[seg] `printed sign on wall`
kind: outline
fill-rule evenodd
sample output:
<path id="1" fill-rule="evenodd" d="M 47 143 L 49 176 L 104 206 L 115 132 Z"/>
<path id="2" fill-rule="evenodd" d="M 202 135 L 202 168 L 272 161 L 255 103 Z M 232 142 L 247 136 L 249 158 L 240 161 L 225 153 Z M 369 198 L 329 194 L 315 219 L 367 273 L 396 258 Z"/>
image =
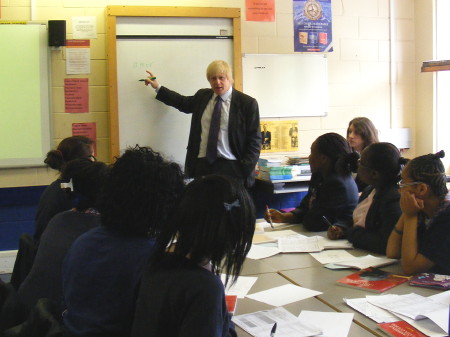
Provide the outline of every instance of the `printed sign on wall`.
<path id="1" fill-rule="evenodd" d="M 294 24 L 294 52 L 333 52 L 332 37 L 332 23 L 331 0 L 293 0 Z"/>

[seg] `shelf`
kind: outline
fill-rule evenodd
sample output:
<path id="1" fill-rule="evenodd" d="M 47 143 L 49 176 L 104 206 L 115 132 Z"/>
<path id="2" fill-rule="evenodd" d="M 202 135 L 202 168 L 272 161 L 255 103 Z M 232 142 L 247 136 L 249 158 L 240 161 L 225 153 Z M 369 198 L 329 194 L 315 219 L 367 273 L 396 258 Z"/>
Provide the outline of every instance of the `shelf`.
<path id="1" fill-rule="evenodd" d="M 440 61 L 426 61 L 422 63 L 421 71 L 424 72 L 429 72 L 446 71 L 450 70 L 450 60 L 442 60 Z"/>

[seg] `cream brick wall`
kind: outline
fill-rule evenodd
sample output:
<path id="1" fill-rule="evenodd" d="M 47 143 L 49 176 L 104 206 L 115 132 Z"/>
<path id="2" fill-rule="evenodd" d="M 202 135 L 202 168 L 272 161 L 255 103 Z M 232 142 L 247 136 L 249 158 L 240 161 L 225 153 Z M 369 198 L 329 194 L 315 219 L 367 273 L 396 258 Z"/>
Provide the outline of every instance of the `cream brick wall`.
<path id="1" fill-rule="evenodd" d="M 418 70 L 415 55 L 415 2 L 421 0 L 393 0 L 395 11 L 395 46 L 398 57 L 394 73 L 394 104 L 391 112 L 390 69 L 389 0 L 332 0 L 334 52 L 328 54 L 329 80 L 329 111 L 326 117 L 299 117 L 300 135 L 300 154 L 307 155 L 311 144 L 320 134 L 332 131 L 344 135 L 349 120 L 358 116 L 370 117 L 378 128 L 401 127 L 415 127 L 415 81 Z M 65 51 L 52 51 L 51 56 L 52 129 L 54 146 L 63 138 L 71 135 L 71 124 L 77 122 L 97 122 L 98 159 L 106 161 L 109 157 L 107 70 L 105 43 L 105 6 L 110 5 L 233 7 L 242 8 L 242 53 L 293 53 L 292 0 L 276 0 L 276 22 L 246 22 L 245 17 L 245 0 L 94 0 L 34 0 L 35 8 L 30 8 L 30 0 L 1 0 L 1 20 L 43 20 L 62 19 L 67 21 L 67 38 L 72 39 L 72 16 L 96 16 L 98 38 L 91 41 L 91 74 L 75 76 L 65 74 Z M 89 88 L 90 112 L 82 114 L 64 114 L 64 78 L 89 78 Z M 45 168 L 0 170 L 0 187 L 36 185 L 47 184 L 55 179 L 55 172 Z M 408 153 L 414 155 L 414 148 Z"/>

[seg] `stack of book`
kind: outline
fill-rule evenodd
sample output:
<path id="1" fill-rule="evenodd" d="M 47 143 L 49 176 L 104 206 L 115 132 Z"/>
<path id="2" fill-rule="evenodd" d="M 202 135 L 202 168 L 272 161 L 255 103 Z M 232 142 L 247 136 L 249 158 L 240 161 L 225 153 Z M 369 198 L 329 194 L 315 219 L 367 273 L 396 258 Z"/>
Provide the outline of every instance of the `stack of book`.
<path id="1" fill-rule="evenodd" d="M 292 179 L 296 174 L 293 173 L 293 166 L 287 166 L 271 167 L 259 166 L 259 172 L 258 176 L 260 179 L 272 181 L 275 180 L 279 180 Z"/>
<path id="2" fill-rule="evenodd" d="M 311 175 L 311 169 L 309 163 L 309 158 L 305 157 L 301 157 L 296 156 L 292 157 L 288 157 L 287 163 L 288 165 L 292 165 L 296 167 L 298 171 L 298 175 Z"/>

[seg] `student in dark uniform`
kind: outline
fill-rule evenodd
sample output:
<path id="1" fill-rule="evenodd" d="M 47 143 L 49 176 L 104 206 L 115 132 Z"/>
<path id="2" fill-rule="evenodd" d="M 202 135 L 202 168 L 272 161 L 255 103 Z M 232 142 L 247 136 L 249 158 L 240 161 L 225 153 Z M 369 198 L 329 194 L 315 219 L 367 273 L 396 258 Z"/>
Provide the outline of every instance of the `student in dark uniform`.
<path id="1" fill-rule="evenodd" d="M 179 205 L 174 211 L 173 216 L 158 239 L 158 246 L 143 277 L 139 293 L 132 333 L 132 337 L 172 337 L 181 336 L 214 337 L 236 336 L 233 325 L 230 320 L 225 302 L 224 287 L 219 276 L 221 272 L 228 274 L 227 283 L 232 283 L 237 279 L 246 256 L 251 246 L 255 223 L 254 207 L 247 191 L 239 184 L 227 176 L 211 175 L 193 181 L 186 188 Z M 171 243 L 171 248 L 166 250 Z"/>
<path id="2" fill-rule="evenodd" d="M 388 238 L 394 226 L 398 220 L 401 214 L 400 203 L 400 195 L 397 184 L 400 178 L 401 168 L 408 161 L 401 157 L 399 150 L 393 145 L 389 143 L 374 143 L 365 148 L 362 152 L 358 167 L 358 175 L 363 183 L 368 184 L 368 186 L 363 192 L 360 197 L 359 202 L 353 213 L 353 225 L 348 227 L 334 226 L 329 227 L 327 236 L 331 239 L 347 238 L 357 248 L 361 248 L 381 254 L 385 254 Z"/>
<path id="3" fill-rule="evenodd" d="M 36 224 L 36 228 L 34 236 L 36 240 L 39 240 L 47 225 L 53 216 L 63 211 L 70 209 L 74 206 L 72 202 L 60 187 L 62 180 L 58 178 L 46 188 L 41 197 L 38 206 L 35 219 Z M 80 158 L 90 158 L 94 159 L 93 141 L 84 136 L 74 136 L 63 139 L 58 145 L 57 149 L 49 151 L 44 162 L 52 169 L 62 172 L 65 166 L 69 161 Z"/>
<path id="4" fill-rule="evenodd" d="M 97 210 L 97 200 L 108 170 L 106 164 L 99 162 L 94 162 L 88 159 L 76 159 L 67 164 L 61 176 L 61 181 L 70 182 L 67 193 L 71 199 L 77 199 L 77 204 L 75 208 L 59 213 L 52 218 L 42 236 L 32 269 L 20 287 L 18 293 L 23 302 L 31 309 L 40 298 L 48 298 L 62 307 L 62 266 L 64 259 L 72 244 L 80 235 L 100 225 L 100 216 Z"/>
<path id="5" fill-rule="evenodd" d="M 274 209 L 270 209 L 265 215 L 267 221 L 270 217 L 273 222 L 302 223 L 309 231 L 322 231 L 327 230 L 329 224 L 346 226 L 352 223 L 352 213 L 358 202 L 358 193 L 356 184 L 351 174 L 352 170 L 356 170 L 356 166 L 358 155 L 354 153 L 345 138 L 335 133 L 327 133 L 317 138 L 311 146 L 311 152 L 309 159 L 312 175 L 307 195 L 303 199 L 298 207 L 291 212 L 283 213 Z"/>
<path id="6" fill-rule="evenodd" d="M 423 272 L 431 272 L 450 275 L 450 199 L 446 183 L 446 176 L 444 166 L 440 159 L 444 157 L 444 150 L 437 153 L 420 156 L 411 160 L 402 171 L 402 179 L 399 184 L 401 196 L 400 201 L 402 212 L 400 219 L 394 227 L 389 238 L 386 255 L 392 258 L 401 258 L 401 265 L 405 274 L 411 275 Z"/>
<path id="7" fill-rule="evenodd" d="M 159 153 L 153 151 L 149 148 L 137 146 L 128 150 L 113 164 L 105 181 L 103 192 L 99 200 L 98 209 L 101 215 L 101 225 L 80 236 L 73 244 L 66 257 L 63 267 L 63 297 L 66 308 L 63 315 L 66 336 L 126 337 L 130 335 L 137 294 L 144 267 L 155 246 L 155 238 L 165 223 L 184 187 L 183 174 L 178 164 L 164 160 Z"/>

